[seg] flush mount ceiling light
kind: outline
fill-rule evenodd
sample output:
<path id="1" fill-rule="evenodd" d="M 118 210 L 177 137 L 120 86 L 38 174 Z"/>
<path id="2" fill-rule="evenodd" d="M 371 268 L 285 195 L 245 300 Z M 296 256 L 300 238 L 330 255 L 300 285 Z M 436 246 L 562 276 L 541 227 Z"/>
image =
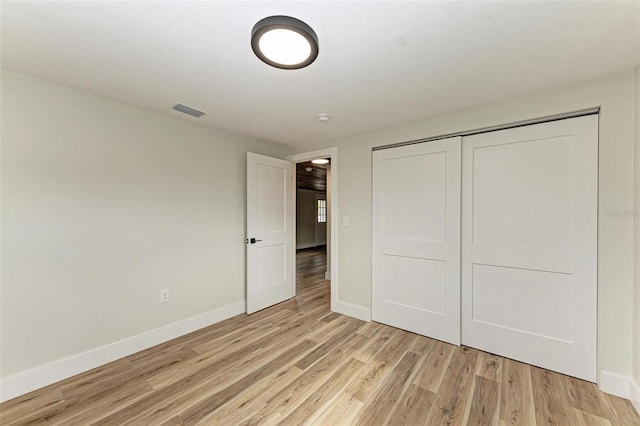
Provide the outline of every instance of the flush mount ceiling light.
<path id="1" fill-rule="evenodd" d="M 327 159 L 315 159 L 311 161 L 314 164 L 325 164 L 329 163 L 329 160 Z"/>
<path id="2" fill-rule="evenodd" d="M 331 116 L 329 114 L 325 113 L 321 113 L 317 115 L 318 122 L 319 121 L 325 123 L 329 121 L 331 118 Z"/>
<path id="3" fill-rule="evenodd" d="M 272 16 L 260 20 L 252 29 L 251 43 L 254 53 L 264 62 L 274 67 L 282 69 L 299 69 L 307 66 L 313 62 L 318 55 L 318 38 L 312 28 L 305 23 L 295 18 L 286 16 Z"/>

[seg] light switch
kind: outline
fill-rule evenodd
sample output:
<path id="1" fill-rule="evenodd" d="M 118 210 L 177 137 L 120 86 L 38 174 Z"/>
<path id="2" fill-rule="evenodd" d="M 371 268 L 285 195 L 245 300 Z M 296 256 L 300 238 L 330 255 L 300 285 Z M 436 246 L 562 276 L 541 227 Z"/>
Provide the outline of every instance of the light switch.
<path id="1" fill-rule="evenodd" d="M 349 227 L 349 217 L 347 216 L 343 216 L 342 221 L 343 227 Z"/>

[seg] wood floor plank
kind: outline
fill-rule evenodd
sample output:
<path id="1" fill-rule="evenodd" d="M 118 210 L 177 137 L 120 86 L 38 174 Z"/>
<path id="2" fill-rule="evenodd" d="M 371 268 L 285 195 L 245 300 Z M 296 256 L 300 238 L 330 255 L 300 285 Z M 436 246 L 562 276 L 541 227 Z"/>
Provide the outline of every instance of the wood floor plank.
<path id="1" fill-rule="evenodd" d="M 371 337 L 378 332 L 385 328 L 385 326 L 379 323 L 373 321 L 369 321 L 371 322 L 367 322 L 362 328 L 358 330 L 358 334 L 364 335 L 366 337 Z"/>
<path id="2" fill-rule="evenodd" d="M 169 341 L 126 357 L 131 363 L 149 356 L 155 356 L 158 352 L 167 348 L 174 349 L 177 347 L 193 347 L 198 345 L 198 342 L 207 341 L 212 341 L 226 336 L 231 333 L 247 326 L 257 324 L 264 320 L 268 320 L 273 316 L 279 316 L 283 314 L 280 309 L 269 308 L 258 312 L 250 316 L 246 314 L 240 314 L 220 322 Z"/>
<path id="3" fill-rule="evenodd" d="M 373 359 L 382 349 L 387 347 L 387 342 L 393 338 L 393 336 L 398 336 L 397 330 L 387 326 L 385 326 L 378 329 L 369 336 L 367 336 L 369 341 L 361 350 L 353 354 L 354 357 L 366 363 L 370 363 Z M 362 328 L 358 330 L 357 335 L 360 331 Z"/>
<path id="4" fill-rule="evenodd" d="M 611 395 L 602 393 L 601 395 L 609 408 L 609 418 L 613 425 L 636 426 L 640 426 L 640 416 L 633 407 L 630 401 Z"/>
<path id="5" fill-rule="evenodd" d="M 344 316 L 340 314 L 335 312 L 333 312 L 321 318 L 320 320 L 324 322 L 329 323 L 335 320 L 343 317 Z"/>
<path id="6" fill-rule="evenodd" d="M 378 352 L 374 357 L 347 388 L 347 393 L 363 402 L 367 401 L 370 395 L 374 393 L 378 386 L 383 382 L 386 375 L 400 360 L 415 337 L 409 333 L 400 332 L 400 330 L 393 330 L 394 334 L 391 339 L 388 340 L 384 346 L 380 347 Z"/>
<path id="7" fill-rule="evenodd" d="M 504 360 L 502 357 L 484 352 L 479 353 L 478 367 L 476 373 L 476 375 L 483 377 L 487 379 L 492 380 L 499 383 L 502 381 L 502 372 Z"/>
<path id="8" fill-rule="evenodd" d="M 146 412 L 131 416 L 132 424 L 136 424 L 142 417 L 157 423 L 175 415 L 183 416 L 186 412 L 201 404 L 210 397 L 224 405 L 227 401 L 226 396 L 233 399 L 242 389 L 238 388 L 238 377 L 244 377 L 241 385 L 246 385 L 247 381 L 246 375 L 253 377 L 267 375 L 284 359 L 295 359 L 304 354 L 299 352 L 300 344 L 304 344 L 305 350 L 315 347 L 315 343 L 304 339 L 302 343 L 270 346 L 252 353 L 225 368 L 216 368 L 212 370 L 211 366 L 207 366 L 205 375 L 202 370 L 193 374 L 187 378 L 163 388 L 157 393 L 164 392 L 165 396 L 160 399 L 151 397 L 138 406 L 146 406 Z M 186 390 L 178 393 L 178 397 L 172 398 L 167 405 L 167 395 L 186 382 L 189 386 Z M 226 365 L 228 360 L 225 359 L 221 365 Z"/>
<path id="9" fill-rule="evenodd" d="M 311 332 L 306 335 L 305 338 L 321 343 L 334 334 L 337 333 L 346 322 L 344 318 L 340 319 L 333 324 L 318 320 L 318 326 Z"/>
<path id="10" fill-rule="evenodd" d="M 69 395 L 71 394 L 70 389 L 76 388 L 85 389 L 89 392 L 91 385 L 100 383 L 106 380 L 113 378 L 114 376 L 121 375 L 124 371 L 128 371 L 131 365 L 130 361 L 126 358 L 123 358 L 102 366 L 101 366 L 80 374 L 61 382 L 57 386 L 57 388 L 61 393 Z"/>
<path id="11" fill-rule="evenodd" d="M 161 389 L 173 382 L 180 380 L 186 380 L 195 374 L 199 377 L 208 377 L 225 371 L 229 372 L 231 366 L 246 368 L 238 362 L 264 351 L 284 349 L 282 345 L 303 337 L 323 322 L 315 321 L 307 321 L 305 317 L 293 316 L 297 319 L 289 324 L 284 324 L 280 327 L 265 333 L 261 338 L 244 344 L 231 352 L 215 350 L 204 354 L 197 358 L 164 370 L 147 379 L 154 388 Z"/>
<path id="12" fill-rule="evenodd" d="M 640 426 L 640 418 L 629 401 L 603 393 L 593 384 L 472 349 L 458 347 L 374 322 L 367 323 L 330 311 L 330 282 L 324 279 L 326 256 L 322 248 L 301 251 L 298 257 L 297 297 L 251 315 L 242 314 L 0 404 L 0 425 L 52 424 L 57 425 L 200 425 L 279 424 L 350 425 L 359 422 L 376 426 L 384 424 L 409 426 L 447 424 L 553 425 Z"/>
<path id="13" fill-rule="evenodd" d="M 84 381 L 68 387 L 66 386 L 60 387 L 66 401 L 73 403 L 81 401 L 90 396 L 105 394 L 114 389 L 138 382 L 144 381 L 152 377 L 156 374 L 173 365 L 185 362 L 196 357 L 195 351 L 189 349 L 179 349 L 147 363 L 139 364 L 135 367 L 129 365 L 116 374 L 111 374 L 106 376 L 101 380 L 96 380 Z"/>
<path id="14" fill-rule="evenodd" d="M 180 411 L 198 403 L 211 393 L 214 393 L 234 382 L 237 372 L 252 371 L 260 366 L 264 358 L 262 354 L 268 354 L 267 362 L 291 347 L 282 344 L 286 339 L 286 334 L 282 334 L 284 330 L 279 330 L 251 344 L 226 354 L 207 364 L 197 368 L 190 369 L 189 374 L 165 383 L 152 394 L 137 403 L 136 407 L 128 407 L 100 421 L 105 424 L 124 423 L 126 419 L 134 423 L 142 418 L 150 419 L 156 422 L 164 421 Z M 291 327 L 289 331 L 297 333 L 301 331 L 297 321 Z"/>
<path id="15" fill-rule="evenodd" d="M 271 376 L 266 378 L 264 385 L 260 387 L 252 386 L 209 415 L 203 418 L 198 424 L 205 425 L 228 424 L 239 425 L 246 421 L 265 408 L 269 399 L 291 383 L 297 381 L 305 372 L 294 366 L 290 366 L 289 368 L 275 372 Z"/>
<path id="16" fill-rule="evenodd" d="M 405 393 L 393 409 L 388 418 L 388 424 L 393 425 L 426 425 L 428 417 L 431 411 L 435 397 L 434 393 L 413 384 L 410 384 Z"/>
<path id="17" fill-rule="evenodd" d="M 279 329 L 275 329 L 266 333 L 259 339 L 248 343 L 230 352 L 225 351 L 205 353 L 184 363 L 180 363 L 170 366 L 162 371 L 149 378 L 148 381 L 155 389 L 162 389 L 181 380 L 186 380 L 197 372 L 203 377 L 209 375 L 214 374 L 218 371 L 226 369 L 237 362 L 251 356 L 251 355 L 261 351 L 265 345 L 269 345 L 270 340 L 275 338 L 283 332 Z"/>
<path id="18" fill-rule="evenodd" d="M 534 425 L 536 422 L 534 407 L 533 391 L 529 366 L 509 359 L 504 359 L 503 366 L 503 376 L 502 381 L 500 418 L 503 423 L 507 425 Z"/>
<path id="19" fill-rule="evenodd" d="M 319 410 L 318 415 L 310 419 L 309 420 L 308 424 L 318 426 L 335 426 L 348 425 L 352 424 L 355 418 L 362 408 L 364 404 L 355 398 L 341 391 L 335 398 L 325 405 L 324 409 Z"/>
<path id="20" fill-rule="evenodd" d="M 423 356 L 410 352 L 406 352 L 400 361 L 387 376 L 382 384 L 375 393 L 365 404 L 360 415 L 356 420 L 356 425 L 367 425 L 376 423 L 385 424 L 401 398 L 410 383 L 410 379 L 415 374 L 416 368 L 423 360 Z"/>
<path id="21" fill-rule="evenodd" d="M 176 416 L 161 424 L 161 426 L 183 426 L 184 424 L 180 418 Z"/>
<path id="22" fill-rule="evenodd" d="M 108 416 L 120 410 L 126 406 L 130 406 L 153 392 L 153 388 L 147 383 L 143 381 L 138 383 L 133 383 L 129 386 L 125 386 L 115 389 L 108 394 L 100 393 L 82 400 L 82 404 L 78 404 L 74 409 L 59 415 L 55 420 L 64 424 L 89 424 L 96 419 Z"/>
<path id="23" fill-rule="evenodd" d="M 414 379 L 414 384 L 423 388 L 433 393 L 438 393 L 444 376 L 455 349 L 455 346 L 439 341 L 433 341 L 426 355 L 426 358 L 421 369 Z"/>
<path id="24" fill-rule="evenodd" d="M 241 346 L 245 342 L 255 341 L 257 337 L 263 336 L 267 332 L 278 328 L 277 323 L 292 316 L 293 312 L 287 310 L 283 310 L 262 320 L 229 333 L 228 335 L 208 339 L 198 344 L 192 344 L 193 350 L 198 354 L 211 353 L 216 351 L 227 350 L 228 348 Z"/>
<path id="25" fill-rule="evenodd" d="M 302 357 L 310 350 L 317 345 L 314 341 L 304 340 L 291 349 L 262 367 L 241 378 L 228 387 L 204 399 L 191 407 L 179 416 L 186 425 L 191 425 L 196 423 L 247 388 L 255 384 L 279 369 L 283 369 L 294 360 Z"/>
<path id="26" fill-rule="evenodd" d="M 478 351 L 464 347 L 456 347 L 448 364 L 445 376 L 436 397 L 428 419 L 426 423 L 430 425 L 445 424 L 462 424 L 466 409 L 467 403 L 472 393 L 473 386 L 478 357 Z"/>
<path id="27" fill-rule="evenodd" d="M 596 384 L 587 382 L 573 377 L 563 376 L 567 385 L 569 404 L 574 408 L 601 418 L 606 419 L 609 415 L 609 409 L 601 393 L 598 389 Z"/>
<path id="28" fill-rule="evenodd" d="M 62 388 L 63 398 L 59 403 L 49 405 L 46 410 L 33 413 L 22 419 L 25 424 L 49 423 L 54 424 L 67 424 L 71 418 L 90 412 L 89 418 L 95 418 L 115 406 L 117 410 L 124 405 L 133 403 L 136 399 L 150 393 L 152 389 L 145 381 L 137 382 L 133 379 L 128 379 L 125 386 L 119 386 L 111 380 L 98 381 L 96 385 L 92 383 L 90 388 L 82 387 L 86 390 L 85 394 L 72 392 L 68 397 L 63 394 L 66 389 Z M 79 385 L 85 385 L 84 381 Z"/>
<path id="29" fill-rule="evenodd" d="M 64 401 L 64 399 L 57 399 L 54 401 L 49 403 L 43 407 L 38 407 L 33 412 L 22 409 L 14 411 L 11 413 L 5 413 L 4 410 L 0 411 L 0 419 L 3 425 L 21 425 L 40 424 L 51 423 L 49 419 L 59 414 L 64 412 L 67 406 Z"/>
<path id="30" fill-rule="evenodd" d="M 499 424 L 499 404 L 500 384 L 495 381 L 476 375 L 474 382 L 474 389 L 471 401 L 469 413 L 465 423 L 476 425 L 495 425 Z"/>
<path id="31" fill-rule="evenodd" d="M 5 402 L 0 405 L 0 424 L 16 424 L 24 417 L 26 412 L 28 412 L 33 415 L 47 410 L 51 407 L 63 402 L 63 397 L 58 385 L 54 385 L 24 395 Z"/>
<path id="32" fill-rule="evenodd" d="M 416 353 L 420 355 L 424 355 L 430 351 L 434 345 L 438 343 L 438 341 L 427 337 L 418 335 L 412 343 L 408 349 L 408 351 Z"/>
<path id="33" fill-rule="evenodd" d="M 350 348 L 342 348 L 327 356 L 309 368 L 304 373 L 289 384 L 266 401 L 266 406 L 262 408 L 259 412 L 244 422 L 243 425 L 254 425 L 263 422 L 275 413 L 286 414 L 293 410 L 293 408 L 309 397 L 313 391 L 329 378 L 339 368 L 349 359 L 348 353 Z M 362 339 L 367 339 L 362 336 L 358 336 Z"/>
<path id="34" fill-rule="evenodd" d="M 607 419 L 587 413 L 581 410 L 573 408 L 573 413 L 578 422 L 579 425 L 584 426 L 612 426 L 612 423 Z"/>
<path id="35" fill-rule="evenodd" d="M 346 341 L 353 339 L 357 330 L 361 327 L 362 321 L 353 319 L 349 319 L 343 327 L 306 356 L 296 363 L 297 367 L 304 370 L 324 356 L 338 345 Z"/>
<path id="36" fill-rule="evenodd" d="M 536 420 L 537 424 L 541 425 L 558 426 L 570 424 L 574 424 L 578 421 L 572 415 L 572 411 L 568 401 L 568 391 L 563 377 L 547 370 L 531 366 L 530 369 L 532 380 Z"/>
<path id="37" fill-rule="evenodd" d="M 365 365 L 362 362 L 351 357 L 347 362 L 340 367 L 332 376 L 319 387 L 305 400 L 281 420 L 283 424 L 302 424 L 316 411 L 322 407 L 327 401 L 332 399 L 335 394 L 341 392 L 358 371 Z"/>

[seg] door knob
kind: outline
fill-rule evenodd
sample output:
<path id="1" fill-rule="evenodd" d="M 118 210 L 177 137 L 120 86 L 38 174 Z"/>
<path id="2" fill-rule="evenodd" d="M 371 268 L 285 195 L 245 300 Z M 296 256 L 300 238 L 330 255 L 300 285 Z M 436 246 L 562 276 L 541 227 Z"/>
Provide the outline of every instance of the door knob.
<path id="1" fill-rule="evenodd" d="M 263 240 L 259 239 L 252 238 L 247 241 L 247 242 L 251 244 L 255 244 L 256 242 L 260 242 Z"/>

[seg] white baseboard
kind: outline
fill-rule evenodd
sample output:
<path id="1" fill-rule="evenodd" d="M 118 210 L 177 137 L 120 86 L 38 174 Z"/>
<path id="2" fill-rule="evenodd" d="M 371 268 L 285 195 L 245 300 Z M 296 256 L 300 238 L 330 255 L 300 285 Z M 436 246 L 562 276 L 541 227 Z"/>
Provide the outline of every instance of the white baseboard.
<path id="1" fill-rule="evenodd" d="M 633 378 L 606 371 L 600 371 L 600 379 L 599 386 L 600 390 L 606 393 L 630 400 L 633 405 L 640 415 L 640 386 Z"/>
<path id="2" fill-rule="evenodd" d="M 630 386 L 631 378 L 606 371 L 601 371 L 600 374 L 599 389 L 606 393 L 624 398 L 629 399 L 630 393 Z"/>
<path id="3" fill-rule="evenodd" d="M 630 397 L 629 399 L 634 407 L 640 416 L 640 385 L 637 381 L 633 381 L 631 382 L 630 391 Z"/>
<path id="4" fill-rule="evenodd" d="M 325 243 L 317 243 L 313 242 L 315 243 L 311 243 L 301 244 L 296 246 L 296 250 L 299 250 L 304 249 L 317 247 L 324 246 L 327 244 Z"/>
<path id="5" fill-rule="evenodd" d="M 325 280 L 329 280 L 330 282 L 331 278 L 331 273 L 330 271 L 326 271 L 325 274 Z"/>
<path id="6" fill-rule="evenodd" d="M 100 347 L 40 366 L 5 378 L 0 379 L 0 403 L 5 401 L 92 369 L 132 354 L 216 323 L 236 315 L 246 312 L 246 301 L 240 301 L 202 314 L 169 324 L 159 328 Z"/>
<path id="7" fill-rule="evenodd" d="M 296 250 L 299 250 L 303 249 L 316 247 L 319 244 L 313 243 L 307 243 L 305 244 L 300 244 L 296 246 Z"/>
<path id="8" fill-rule="evenodd" d="M 371 321 L 371 309 L 361 306 L 342 301 L 336 300 L 335 304 L 332 308 L 332 310 L 338 313 L 342 314 L 366 321 Z"/>

